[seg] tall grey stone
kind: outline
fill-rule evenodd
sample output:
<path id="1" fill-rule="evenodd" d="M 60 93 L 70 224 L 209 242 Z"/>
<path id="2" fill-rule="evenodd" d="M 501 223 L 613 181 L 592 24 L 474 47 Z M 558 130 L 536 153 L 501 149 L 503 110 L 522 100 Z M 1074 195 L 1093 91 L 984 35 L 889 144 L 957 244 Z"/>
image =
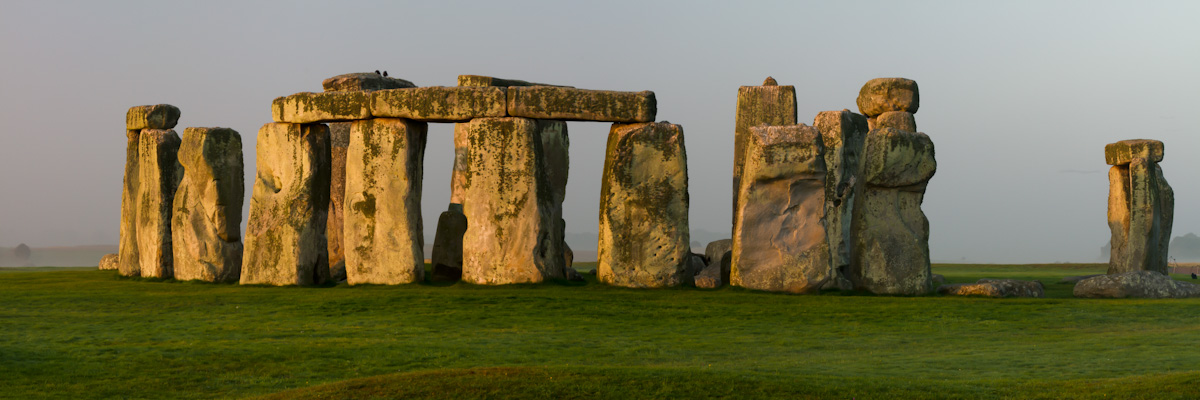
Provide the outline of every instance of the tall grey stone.
<path id="1" fill-rule="evenodd" d="M 462 204 L 450 203 L 448 210 L 440 214 L 436 228 L 431 260 L 433 271 L 433 281 L 457 281 L 461 279 L 463 259 L 463 246 L 462 239 L 468 226 L 466 217 L 463 213 Z"/>
<path id="2" fill-rule="evenodd" d="M 138 252 L 137 223 L 138 196 L 140 175 L 138 166 L 139 160 L 139 141 L 141 129 L 137 130 L 127 130 L 126 161 L 123 182 L 119 245 L 118 250 L 118 269 L 120 274 L 124 276 L 140 276 L 140 256 Z"/>
<path id="3" fill-rule="evenodd" d="M 244 196 L 244 168 L 241 136 L 230 128 L 190 128 L 186 129 L 177 155 L 185 173 L 173 200 L 172 234 L 174 257 L 174 278 L 180 280 L 199 280 L 211 282 L 236 282 L 240 280 L 243 246 L 241 240 L 241 212 Z"/>
<path id="4" fill-rule="evenodd" d="M 846 110 L 821 112 L 815 118 L 814 125 L 820 132 L 824 148 L 824 158 L 826 167 L 825 192 L 825 208 L 826 230 L 830 247 L 834 279 L 829 282 L 830 288 L 851 289 L 851 284 L 847 277 L 850 262 L 851 246 L 851 230 L 855 200 L 862 186 L 861 166 L 860 157 L 867 130 L 867 122 L 864 116 Z"/>
<path id="5" fill-rule="evenodd" d="M 742 175 L 743 155 L 750 132 L 750 127 L 764 125 L 776 126 L 781 125 L 794 125 L 798 123 L 797 114 L 795 89 L 792 85 L 779 86 L 773 78 L 768 77 L 761 86 L 741 86 L 738 91 L 737 108 L 734 137 L 733 196 L 732 205 L 735 214 L 738 207 L 738 191 L 740 187 L 740 179 Z"/>
<path id="6" fill-rule="evenodd" d="M 1157 161 L 1162 159 L 1163 147 L 1162 142 L 1150 140 L 1129 140 L 1106 145 L 1106 161 L 1112 165 L 1109 172 L 1110 188 L 1108 206 L 1108 221 L 1111 233 L 1111 251 L 1108 274 L 1119 274 L 1127 272 L 1147 270 L 1168 274 L 1168 249 L 1173 222 L 1174 198 L 1173 190 L 1167 182 Z"/>
<path id="7" fill-rule="evenodd" d="M 173 256 L 171 222 L 173 200 L 182 176 L 182 168 L 179 164 L 177 156 L 181 140 L 174 130 L 143 129 L 139 136 L 138 160 L 139 184 L 137 203 L 137 221 L 136 225 L 140 273 L 142 277 L 162 278 L 166 279 L 173 278 Z"/>
<path id="8" fill-rule="evenodd" d="M 345 252 L 343 244 L 343 231 L 344 221 L 343 214 L 345 193 L 346 171 L 346 158 L 350 137 L 350 122 L 336 122 L 328 124 L 330 132 L 331 160 L 330 201 L 327 222 L 327 235 L 330 272 L 332 281 L 342 281 L 347 279 L 345 265 Z"/>

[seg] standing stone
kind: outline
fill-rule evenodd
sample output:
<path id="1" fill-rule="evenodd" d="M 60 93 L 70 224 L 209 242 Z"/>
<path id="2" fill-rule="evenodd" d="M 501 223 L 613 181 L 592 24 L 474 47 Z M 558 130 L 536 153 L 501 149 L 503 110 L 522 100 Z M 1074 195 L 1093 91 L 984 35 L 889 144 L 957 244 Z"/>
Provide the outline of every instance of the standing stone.
<path id="1" fill-rule="evenodd" d="M 345 193 L 346 171 L 346 158 L 350 135 L 350 123 L 346 122 L 328 123 L 330 134 L 331 156 L 331 165 L 330 198 L 327 222 L 327 235 L 329 262 L 331 279 L 336 282 L 347 280 L 345 265 L 345 253 L 343 243 L 343 231 L 344 221 L 343 214 Z M 371 75 L 379 76 L 371 72 Z"/>
<path id="2" fill-rule="evenodd" d="M 123 183 L 120 229 L 120 234 L 118 250 L 118 270 L 120 275 L 127 276 L 140 276 L 140 256 L 138 252 L 137 225 L 137 206 L 140 175 L 138 165 L 138 155 L 140 130 L 127 130 L 126 162 Z"/>
<path id="3" fill-rule="evenodd" d="M 1110 256 L 1108 274 L 1119 274 L 1127 272 L 1147 270 L 1168 274 L 1168 248 L 1173 222 L 1174 194 L 1156 161 L 1162 159 L 1162 143 L 1157 141 L 1131 140 L 1106 145 L 1106 160 L 1113 165 L 1109 172 L 1110 187 L 1108 213 L 1112 247 Z"/>
<path id="4" fill-rule="evenodd" d="M 707 266 L 717 266 L 719 282 L 722 284 L 729 282 L 729 278 L 731 267 L 733 239 L 723 239 L 711 242 L 706 246 L 705 257 L 708 261 Z"/>
<path id="5" fill-rule="evenodd" d="M 678 125 L 661 122 L 654 123 L 614 124 L 609 133 L 601 190 L 598 251 L 598 280 L 612 285 L 645 288 L 678 286 L 691 280 L 685 275 L 691 261 L 688 214 L 689 204 L 687 166 L 683 129 Z"/>
<path id="6" fill-rule="evenodd" d="M 764 82 L 763 86 L 741 86 L 738 92 L 737 111 L 735 125 L 734 159 L 733 174 L 733 211 L 736 215 L 738 204 L 738 193 L 743 167 L 744 150 L 750 134 L 750 127 L 765 125 L 773 126 L 797 124 L 796 98 L 794 86 L 780 86 L 769 76 Z"/>
<path id="7" fill-rule="evenodd" d="M 257 170 L 246 231 L 242 284 L 294 285 L 323 284 L 329 280 L 328 251 L 326 233 L 330 176 L 330 143 L 328 126 L 321 124 L 268 123 L 259 130 L 256 146 Z"/>
<path id="8" fill-rule="evenodd" d="M 558 242 L 552 240 L 559 219 L 553 204 L 553 191 L 544 167 L 544 156 L 538 121 L 524 118 L 477 118 L 458 127 L 465 133 L 469 148 L 462 175 L 464 210 L 468 225 L 463 241 L 463 280 L 475 284 L 490 284 L 531 283 L 563 277 L 563 254 Z"/>
<path id="9" fill-rule="evenodd" d="M 867 122 L 865 117 L 847 110 L 820 112 L 814 120 L 814 125 L 820 133 L 824 148 L 824 158 L 826 167 L 825 190 L 825 207 L 826 229 L 831 252 L 831 260 L 835 279 L 829 282 L 833 286 L 847 290 L 853 288 L 847 276 L 850 263 L 851 243 L 850 237 L 854 206 L 857 193 L 861 187 L 861 166 L 860 157 L 867 130 Z"/>
<path id="10" fill-rule="evenodd" d="M 422 193 L 423 163 L 427 134 L 427 124 L 403 119 L 378 118 L 352 122 L 346 165 L 345 241 L 347 282 L 352 285 L 361 284 L 400 284 L 424 281 L 423 225 L 420 206 Z"/>
<path id="11" fill-rule="evenodd" d="M 179 161 L 184 169 L 183 179 L 175 195 L 173 205 L 172 233 L 174 257 L 174 277 L 179 280 L 199 280 L 211 282 L 237 282 L 240 278 L 243 250 L 240 231 L 241 213 L 244 196 L 244 169 L 241 137 L 236 131 L 226 128 L 186 128 L 178 153 Z"/>
<path id="12" fill-rule="evenodd" d="M 467 220 L 463 212 L 463 204 L 451 203 L 448 210 L 440 214 L 432 250 L 433 280 L 438 281 L 457 281 L 462 279 L 463 248 L 462 238 L 467 229 Z"/>
<path id="13" fill-rule="evenodd" d="M 140 272 L 141 277 L 173 279 L 173 257 L 171 225 L 173 200 L 182 176 L 182 168 L 179 164 L 177 156 L 181 140 L 174 130 L 143 129 L 139 137 L 139 157 L 138 161 L 139 177 L 139 187 L 137 201 L 137 221 L 136 226 Z"/>
<path id="14" fill-rule="evenodd" d="M 825 228 L 825 196 L 826 168 L 821 134 L 816 128 L 802 125 L 752 127 L 746 145 L 737 212 L 735 218 L 730 281 L 731 285 L 759 290 L 807 293 L 818 291 L 836 278 L 831 266 L 829 238 Z"/>

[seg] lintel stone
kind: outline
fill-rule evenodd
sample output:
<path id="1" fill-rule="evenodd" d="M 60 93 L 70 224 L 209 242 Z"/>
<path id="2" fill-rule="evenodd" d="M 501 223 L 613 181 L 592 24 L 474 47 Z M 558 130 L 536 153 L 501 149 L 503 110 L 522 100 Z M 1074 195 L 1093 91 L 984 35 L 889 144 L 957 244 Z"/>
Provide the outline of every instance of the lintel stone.
<path id="1" fill-rule="evenodd" d="M 1157 140 L 1141 139 L 1136 139 L 1132 140 L 1125 140 L 1105 145 L 1105 156 L 1107 165 L 1128 165 L 1132 162 L 1134 158 L 1146 158 L 1153 162 L 1161 162 L 1164 154 L 1164 147 L 1162 142 Z"/>
<path id="2" fill-rule="evenodd" d="M 273 101 L 272 108 L 274 122 L 299 123 L 334 122 L 367 119 L 371 118 L 371 96 L 369 92 L 355 91 L 334 91 L 321 93 L 303 92 L 277 98 Z"/>
<path id="3" fill-rule="evenodd" d="M 564 87 L 535 86 L 531 87 L 509 87 L 507 93 L 507 111 L 510 116 L 541 119 L 548 119 L 572 121 L 593 121 L 626 123 L 654 121 L 656 114 L 656 102 L 655 95 L 652 91 L 630 92 L 592 90 Z"/>
<path id="4" fill-rule="evenodd" d="M 127 113 L 127 130 L 156 129 L 171 129 L 175 127 L 181 114 L 180 108 L 167 104 L 159 104 L 157 105 L 147 105 L 131 107 Z"/>
<path id="5" fill-rule="evenodd" d="M 495 87 L 427 87 L 403 89 L 380 90 L 372 93 L 371 112 L 376 117 L 404 118 L 424 122 L 462 122 L 477 118 L 490 117 L 502 117 L 506 116 L 505 103 L 505 88 Z"/>

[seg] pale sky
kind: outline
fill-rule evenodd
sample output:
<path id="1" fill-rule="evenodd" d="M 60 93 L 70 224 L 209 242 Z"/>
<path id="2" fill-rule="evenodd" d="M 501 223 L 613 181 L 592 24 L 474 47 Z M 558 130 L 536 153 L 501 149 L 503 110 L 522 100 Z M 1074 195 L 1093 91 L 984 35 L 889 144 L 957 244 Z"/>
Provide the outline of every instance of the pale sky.
<path id="1" fill-rule="evenodd" d="M 1017 262 L 1096 261 L 1109 235 L 1106 219 L 1107 174 L 1102 151 L 1105 143 L 1132 138 L 1160 139 L 1166 144 L 1163 172 L 1177 194 L 1173 236 L 1200 231 L 1200 191 L 1195 171 L 1200 171 L 1200 136 L 1194 129 L 1200 97 L 1200 2 L 1015 1 L 865 2 L 686 2 L 608 1 L 582 5 L 571 2 L 298 2 L 294 1 L 76 2 L 3 0 L 0 9 L 0 247 L 117 243 L 125 141 L 124 114 L 131 105 L 170 103 L 183 109 L 177 132 L 188 126 L 224 126 L 241 132 L 245 145 L 248 204 L 254 168 L 254 139 L 260 126 L 271 121 L 270 104 L 275 97 L 303 91 L 320 91 L 324 77 L 380 69 L 423 86 L 454 85 L 458 74 L 476 74 L 610 90 L 654 90 L 658 100 L 658 119 L 683 125 L 689 162 L 692 230 L 729 231 L 733 134 L 737 86 L 760 84 L 767 75 L 797 88 L 800 122 L 811 124 L 818 111 L 852 109 L 861 84 L 874 77 L 905 77 L 918 81 L 922 95 L 917 125 L 935 141 L 939 169 L 929 185 L 923 208 L 930 221 L 932 258 L 936 261 Z M 609 123 L 571 122 L 571 179 L 564 208 L 568 232 L 596 232 L 602 163 Z M 451 124 L 431 124 L 426 153 L 423 210 L 428 238 L 447 203 L 453 149 Z"/>

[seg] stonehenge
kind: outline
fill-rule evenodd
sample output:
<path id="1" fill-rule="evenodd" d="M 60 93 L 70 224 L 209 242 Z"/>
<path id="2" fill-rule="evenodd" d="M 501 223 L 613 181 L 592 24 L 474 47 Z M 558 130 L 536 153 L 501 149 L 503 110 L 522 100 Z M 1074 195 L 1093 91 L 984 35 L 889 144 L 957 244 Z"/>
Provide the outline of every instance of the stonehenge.
<path id="1" fill-rule="evenodd" d="M 186 128 L 178 152 L 178 159 L 183 168 L 183 178 L 174 197 L 171 224 L 174 270 L 174 278 L 180 280 L 199 280 L 211 282 L 236 282 L 240 279 L 243 249 L 241 241 L 241 212 L 244 196 L 242 141 L 238 132 L 227 128 L 190 128 Z"/>
<path id="2" fill-rule="evenodd" d="M 738 91 L 734 138 L 733 190 L 732 211 L 736 216 L 738 205 L 738 195 L 742 170 L 744 149 L 750 134 L 749 127 L 764 125 L 796 125 L 798 120 L 797 116 L 795 88 L 790 85 L 780 86 L 773 77 L 767 77 L 761 86 L 741 86 Z"/>
<path id="3" fill-rule="evenodd" d="M 1109 171 L 1108 223 L 1111 231 L 1111 254 L 1109 260 L 1108 274 L 1118 274 L 1135 271 L 1152 271 L 1167 275 L 1167 258 L 1174 211 L 1174 192 L 1163 176 L 1161 168 L 1158 164 L 1163 158 L 1163 143 L 1155 140 L 1125 140 L 1106 145 L 1105 150 L 1106 163 L 1112 166 Z"/>
<path id="4" fill-rule="evenodd" d="M 135 229 L 137 233 L 137 249 L 140 272 L 138 276 L 152 278 L 173 278 L 172 222 L 172 211 L 173 199 L 181 179 L 182 168 L 179 164 L 177 156 L 181 140 L 173 129 L 142 129 L 139 135 L 138 154 L 138 181 L 139 187 L 137 192 Z"/>
<path id="5" fill-rule="evenodd" d="M 158 212 L 147 211 L 145 217 L 147 223 L 153 223 L 156 231 L 146 233 L 147 246 L 155 249 L 150 255 L 155 264 L 146 266 L 160 277 L 171 268 L 169 264 L 172 251 L 170 247 L 170 201 L 163 202 L 162 195 L 170 191 L 170 196 L 174 196 L 174 177 L 176 173 L 175 153 L 170 150 L 171 143 L 178 148 L 178 138 L 173 131 L 167 132 L 176 126 L 181 113 L 177 107 L 167 104 L 133 106 L 127 111 L 126 120 L 127 143 L 126 150 L 126 160 L 123 184 L 119 248 L 117 261 L 119 274 L 126 276 L 142 276 L 142 258 L 140 249 L 139 224 L 143 219 L 139 215 L 143 196 L 142 185 L 143 170 L 158 182 Z M 154 166 L 139 167 L 143 164 L 142 147 L 143 131 L 156 132 L 146 137 L 157 139 L 146 146 L 158 145 L 158 140 L 163 141 L 164 150 L 158 153 L 165 160 L 153 159 Z M 171 171 L 155 171 L 155 167 L 161 165 Z M 154 214 L 163 219 L 163 213 L 167 213 L 165 220 L 153 220 Z M 157 179 L 164 176 L 169 178 L 164 181 Z M 156 190 L 151 190 L 146 194 L 153 195 Z M 147 181 L 148 186 L 156 183 Z M 148 202 L 146 206 L 155 206 Z"/>

